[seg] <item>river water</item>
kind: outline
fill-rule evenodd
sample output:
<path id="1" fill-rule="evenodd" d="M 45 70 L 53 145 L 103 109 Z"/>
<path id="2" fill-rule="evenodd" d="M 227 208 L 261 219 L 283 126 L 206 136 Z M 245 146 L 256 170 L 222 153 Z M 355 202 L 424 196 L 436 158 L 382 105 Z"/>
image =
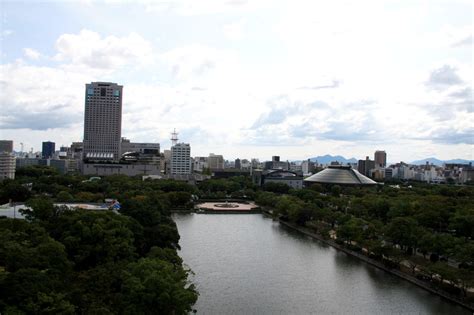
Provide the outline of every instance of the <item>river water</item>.
<path id="1" fill-rule="evenodd" d="M 181 236 L 180 243 L 181 249 L 179 253 L 185 264 L 193 270 L 194 274 L 191 279 L 197 286 L 200 295 L 195 307 L 198 314 L 470 314 L 470 312 L 420 288 L 303 235 L 259 214 L 175 214 L 173 218 L 176 222 Z"/>

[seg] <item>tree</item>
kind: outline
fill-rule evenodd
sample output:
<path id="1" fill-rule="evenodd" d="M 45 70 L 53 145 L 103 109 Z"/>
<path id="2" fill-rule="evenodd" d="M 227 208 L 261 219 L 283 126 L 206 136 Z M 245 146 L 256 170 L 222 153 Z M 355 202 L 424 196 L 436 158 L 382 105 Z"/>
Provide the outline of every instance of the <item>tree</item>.
<path id="1" fill-rule="evenodd" d="M 335 185 L 331 187 L 331 194 L 335 197 L 339 197 L 342 191 L 341 187 L 339 185 Z"/>
<path id="2" fill-rule="evenodd" d="M 467 238 L 474 239 L 474 211 L 472 208 L 471 210 L 465 209 L 460 209 L 451 217 L 449 221 L 450 221 L 449 228 L 456 230 L 456 235 L 461 236 Z"/>
<path id="3" fill-rule="evenodd" d="M 191 311 L 192 305 L 196 302 L 198 294 L 193 285 L 187 285 L 187 272 L 181 268 L 176 269 L 174 265 L 168 262 L 162 260 L 150 258 L 142 258 L 138 262 L 130 263 L 126 271 L 123 275 L 123 309 L 125 313 L 142 314 L 186 314 Z"/>
<path id="4" fill-rule="evenodd" d="M 56 200 L 62 202 L 69 202 L 74 201 L 74 197 L 68 192 L 63 190 L 64 191 L 60 191 L 56 196 Z"/>
<path id="5" fill-rule="evenodd" d="M 36 223 L 30 223 L 24 220 L 17 220 L 3 217 L 0 221 L 0 265 L 5 271 L 0 273 L 0 312 L 24 313 L 36 313 L 48 310 L 52 313 L 73 314 L 74 308 L 63 292 L 67 286 L 67 280 L 71 278 L 72 265 L 68 260 L 63 245 L 49 237 L 45 230 Z"/>
<path id="6" fill-rule="evenodd" d="M 262 188 L 266 191 L 272 192 L 280 194 L 286 194 L 290 191 L 291 187 L 286 184 L 282 183 L 270 182 L 266 182 L 263 186 Z"/>
<path id="7" fill-rule="evenodd" d="M 83 270 L 95 267 L 100 264 L 111 262 L 117 262 L 121 260 L 132 260 L 136 256 L 135 251 L 133 234 L 130 228 L 132 222 L 128 217 L 119 215 L 110 211 L 98 212 L 94 212 L 83 210 L 68 211 L 51 222 L 51 235 L 65 246 L 69 259 L 74 262 L 76 270 Z"/>
<path id="8" fill-rule="evenodd" d="M 304 206 L 304 203 L 300 200 L 293 196 L 285 195 L 280 197 L 276 205 L 276 209 L 278 213 L 279 214 L 284 217 L 289 219 L 290 221 L 295 222 L 297 221 L 299 214 L 302 210 Z"/>
<path id="9" fill-rule="evenodd" d="M 397 217 L 390 222 L 386 227 L 385 235 L 394 243 L 401 246 L 407 250 L 416 246 L 420 231 L 415 220 L 409 217 Z"/>
<path id="10" fill-rule="evenodd" d="M 18 180 L 4 179 L 0 184 L 0 203 L 3 204 L 9 202 L 10 200 L 14 202 L 23 201 L 28 200 L 31 196 L 31 192 L 26 186 L 21 184 Z"/>
<path id="11" fill-rule="evenodd" d="M 49 221 L 52 217 L 57 215 L 61 208 L 55 207 L 51 199 L 47 197 L 40 197 L 38 198 L 30 199 L 24 204 L 29 208 L 20 209 L 20 213 L 24 215 L 27 220 L 32 221 Z"/>
<path id="12" fill-rule="evenodd" d="M 348 242 L 349 244 L 353 241 L 356 241 L 357 243 L 361 243 L 363 239 L 363 234 L 364 230 L 367 226 L 366 222 L 361 219 L 357 218 L 352 218 L 343 224 L 338 227 L 337 232 L 338 239 Z"/>

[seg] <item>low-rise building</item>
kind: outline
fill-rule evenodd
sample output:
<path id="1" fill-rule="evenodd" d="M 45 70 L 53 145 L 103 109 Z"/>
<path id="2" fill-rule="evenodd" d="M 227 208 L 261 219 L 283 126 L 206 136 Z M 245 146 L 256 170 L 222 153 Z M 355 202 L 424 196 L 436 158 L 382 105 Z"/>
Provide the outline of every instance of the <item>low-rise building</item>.
<path id="1" fill-rule="evenodd" d="M 81 169 L 83 175 L 94 175 L 98 176 L 119 175 L 134 176 L 139 175 L 160 175 L 160 164 L 142 164 L 132 163 L 128 164 L 116 163 L 105 164 L 101 163 L 83 163 L 82 166 L 82 171 Z"/>
<path id="2" fill-rule="evenodd" d="M 287 185 L 295 189 L 299 189 L 303 188 L 303 177 L 293 172 L 285 170 L 256 170 L 252 172 L 252 180 L 256 185 L 261 186 L 271 182 L 276 183 L 282 183 Z"/>

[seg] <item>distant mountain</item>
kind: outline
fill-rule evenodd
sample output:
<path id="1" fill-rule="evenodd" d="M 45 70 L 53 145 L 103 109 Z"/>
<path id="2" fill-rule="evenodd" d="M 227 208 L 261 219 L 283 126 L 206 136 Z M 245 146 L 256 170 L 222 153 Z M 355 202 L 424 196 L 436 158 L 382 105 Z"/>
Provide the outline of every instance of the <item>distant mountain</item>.
<path id="1" fill-rule="evenodd" d="M 474 162 L 474 160 L 457 159 L 445 160 L 440 160 L 436 158 L 433 157 L 420 160 L 413 161 L 408 164 L 419 165 L 425 165 L 426 163 L 427 162 L 434 165 L 441 166 L 446 163 L 461 164 L 469 164 L 470 162 Z"/>
<path id="2" fill-rule="evenodd" d="M 358 160 L 354 158 L 347 159 L 344 157 L 339 155 L 335 156 L 329 155 L 325 155 L 323 156 L 319 156 L 310 158 L 310 159 L 312 162 L 316 162 L 316 161 L 320 164 L 329 164 L 332 162 L 336 161 L 343 164 L 352 163 L 357 163 Z"/>

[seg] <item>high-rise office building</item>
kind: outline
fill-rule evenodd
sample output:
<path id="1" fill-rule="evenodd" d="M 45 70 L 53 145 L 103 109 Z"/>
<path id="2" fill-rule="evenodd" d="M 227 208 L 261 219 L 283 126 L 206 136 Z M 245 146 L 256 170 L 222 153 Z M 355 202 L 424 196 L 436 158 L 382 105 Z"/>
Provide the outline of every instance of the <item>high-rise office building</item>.
<path id="1" fill-rule="evenodd" d="M 365 160 L 358 160 L 358 172 L 366 176 L 370 177 L 370 171 L 374 169 L 375 167 L 375 163 L 372 159 L 371 161 L 368 156 L 367 156 Z"/>
<path id="2" fill-rule="evenodd" d="M 45 159 L 52 159 L 55 153 L 55 143 L 50 141 L 46 141 L 48 142 L 42 142 L 42 158 Z"/>
<path id="3" fill-rule="evenodd" d="M 241 161 L 238 157 L 236 160 L 235 158 L 234 167 L 236 169 L 241 169 Z"/>
<path id="4" fill-rule="evenodd" d="M 8 153 L 12 153 L 13 151 L 13 141 L 11 140 L 0 140 L 0 153 L 6 152 Z"/>
<path id="5" fill-rule="evenodd" d="M 84 133 L 83 148 L 83 159 L 90 161 L 113 161 L 118 162 L 120 159 L 120 155 L 122 108 L 122 93 L 123 87 L 115 83 L 103 82 L 94 82 L 86 84 L 85 99 Z"/>
<path id="6" fill-rule="evenodd" d="M 190 174 L 192 173 L 191 167 L 192 163 L 191 158 L 191 150 L 189 144 L 181 143 L 177 143 L 171 147 L 171 174 L 175 175 Z"/>
<path id="7" fill-rule="evenodd" d="M 379 167 L 384 168 L 386 165 L 386 160 L 387 156 L 385 151 L 376 150 L 374 155 L 374 159 L 376 167 Z"/>

